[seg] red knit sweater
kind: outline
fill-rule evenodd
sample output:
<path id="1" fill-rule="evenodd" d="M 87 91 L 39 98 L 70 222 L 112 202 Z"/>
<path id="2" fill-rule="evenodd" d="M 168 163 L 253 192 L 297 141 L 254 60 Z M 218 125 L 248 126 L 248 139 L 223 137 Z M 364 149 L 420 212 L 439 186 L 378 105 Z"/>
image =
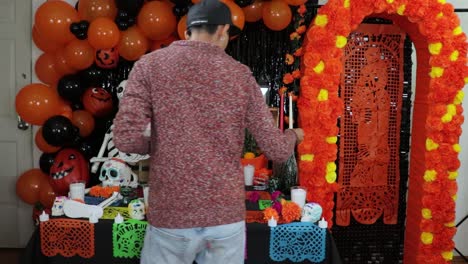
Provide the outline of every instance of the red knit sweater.
<path id="1" fill-rule="evenodd" d="M 150 188 L 148 220 L 153 226 L 169 228 L 184 228 L 212 226 L 236 222 L 245 219 L 245 199 L 243 175 L 240 160 L 244 137 L 244 129 L 247 127 L 269 159 L 276 160 L 286 160 L 293 152 L 296 137 L 293 131 L 282 132 L 275 126 L 272 116 L 264 102 L 260 89 L 249 69 L 229 56 L 219 47 L 208 43 L 193 41 L 177 41 L 169 46 L 146 55 L 136 62 L 130 74 L 124 96 L 119 105 L 119 111 L 114 121 L 114 140 L 116 147 L 125 152 L 151 155 L 149 183 Z M 151 122 L 151 144 L 143 134 L 146 126 Z"/>

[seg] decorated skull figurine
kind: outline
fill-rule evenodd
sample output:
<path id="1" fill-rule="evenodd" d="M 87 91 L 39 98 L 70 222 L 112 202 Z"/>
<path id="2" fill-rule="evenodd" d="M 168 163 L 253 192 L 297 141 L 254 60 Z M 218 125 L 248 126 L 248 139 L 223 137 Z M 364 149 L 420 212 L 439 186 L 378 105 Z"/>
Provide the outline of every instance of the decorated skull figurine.
<path id="1" fill-rule="evenodd" d="M 125 91 L 126 86 L 127 82 L 127 80 L 123 80 L 118 86 L 115 91 L 117 96 L 119 100 L 121 100 Z"/>
<path id="2" fill-rule="evenodd" d="M 57 196 L 54 201 L 51 211 L 52 216 L 60 216 L 64 215 L 64 209 L 63 207 L 65 200 L 69 199 L 65 196 Z"/>
<path id="3" fill-rule="evenodd" d="M 126 186 L 136 188 L 138 184 L 138 176 L 132 172 L 131 168 L 122 160 L 117 158 L 111 158 L 103 163 L 100 173 L 99 179 L 102 183 L 103 186 Z"/>
<path id="4" fill-rule="evenodd" d="M 143 220 L 145 217 L 145 207 L 143 201 L 140 199 L 135 199 L 130 202 L 128 206 L 128 210 L 129 214 L 132 219 L 141 220 Z"/>
<path id="5" fill-rule="evenodd" d="M 301 222 L 310 222 L 314 223 L 320 220 L 322 213 L 322 208 L 319 204 L 315 203 L 309 203 L 305 204 L 302 211 L 302 215 Z"/>

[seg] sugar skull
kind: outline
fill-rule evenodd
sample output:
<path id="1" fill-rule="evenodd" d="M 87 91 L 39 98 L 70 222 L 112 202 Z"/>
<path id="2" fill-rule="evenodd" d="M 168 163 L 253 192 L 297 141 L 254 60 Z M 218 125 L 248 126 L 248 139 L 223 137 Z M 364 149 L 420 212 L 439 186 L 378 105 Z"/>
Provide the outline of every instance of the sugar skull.
<path id="1" fill-rule="evenodd" d="M 69 186 L 71 183 L 83 181 L 87 184 L 89 180 L 89 173 L 88 162 L 82 154 L 78 150 L 70 148 L 64 148 L 58 152 L 50 169 L 50 183 L 54 191 L 59 195 L 67 195 L 69 190 Z"/>
<path id="2" fill-rule="evenodd" d="M 116 94 L 119 100 L 121 100 L 124 94 L 127 82 L 127 80 L 123 80 L 118 86 L 115 91 Z"/>
<path id="3" fill-rule="evenodd" d="M 319 204 L 315 203 L 306 203 L 303 208 L 301 222 L 310 222 L 314 223 L 321 219 L 322 212 L 322 208 Z"/>
<path id="4" fill-rule="evenodd" d="M 122 160 L 117 158 L 111 158 L 103 163 L 100 173 L 99 179 L 102 183 L 103 186 L 127 186 L 135 188 L 138 184 L 138 178 L 136 174 L 132 172 L 131 168 Z"/>
<path id="5" fill-rule="evenodd" d="M 104 117 L 112 113 L 113 109 L 113 104 L 112 95 L 103 88 L 96 88 L 91 87 L 86 90 L 83 95 L 82 100 L 83 105 L 85 109 L 92 114 L 97 117 Z"/>
<path id="6" fill-rule="evenodd" d="M 51 212 L 52 216 L 60 216 L 64 215 L 64 211 L 63 204 L 64 206 L 64 201 L 68 199 L 66 196 L 60 196 L 56 197 L 51 210 L 52 210 Z"/>
<path id="7" fill-rule="evenodd" d="M 114 46 L 113 48 L 107 49 L 100 49 L 96 51 L 95 58 L 96 65 L 101 68 L 107 69 L 111 69 L 117 67 L 119 60 L 119 54 L 116 48 Z"/>
<path id="8" fill-rule="evenodd" d="M 144 204 L 141 199 L 135 199 L 130 202 L 128 206 L 128 210 L 129 214 L 132 219 L 141 220 L 143 220 L 145 217 L 145 208 Z"/>

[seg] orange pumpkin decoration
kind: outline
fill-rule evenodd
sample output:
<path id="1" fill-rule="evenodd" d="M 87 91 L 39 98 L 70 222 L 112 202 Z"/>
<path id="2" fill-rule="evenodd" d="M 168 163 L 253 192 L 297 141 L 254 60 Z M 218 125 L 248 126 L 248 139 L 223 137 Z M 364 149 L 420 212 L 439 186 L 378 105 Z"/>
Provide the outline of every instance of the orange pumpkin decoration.
<path id="1" fill-rule="evenodd" d="M 95 56 L 95 62 L 99 68 L 110 69 L 117 67 L 119 60 L 119 54 L 116 48 L 114 46 L 113 48 L 107 49 L 100 49 L 96 51 Z"/>
<path id="2" fill-rule="evenodd" d="M 98 88 L 92 87 L 87 89 L 83 95 L 82 100 L 83 105 L 85 109 L 96 117 L 103 117 L 107 116 L 112 113 L 113 109 L 113 104 L 112 95 L 103 88 Z"/>

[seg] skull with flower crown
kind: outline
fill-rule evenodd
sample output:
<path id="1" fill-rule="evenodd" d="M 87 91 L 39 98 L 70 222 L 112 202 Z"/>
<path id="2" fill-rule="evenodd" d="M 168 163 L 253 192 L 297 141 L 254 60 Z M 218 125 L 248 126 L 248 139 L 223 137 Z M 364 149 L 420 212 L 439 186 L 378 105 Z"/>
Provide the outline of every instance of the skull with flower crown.
<path id="1" fill-rule="evenodd" d="M 129 214 L 132 219 L 141 220 L 143 220 L 145 217 L 145 207 L 143 201 L 140 199 L 135 199 L 130 202 L 128 206 L 128 210 Z"/>
<path id="2" fill-rule="evenodd" d="M 99 176 L 99 180 L 101 181 L 103 186 L 117 186 L 126 187 L 126 186 L 134 188 L 138 186 L 138 177 L 124 161 L 117 158 L 111 158 L 103 163 L 100 172 Z"/>

